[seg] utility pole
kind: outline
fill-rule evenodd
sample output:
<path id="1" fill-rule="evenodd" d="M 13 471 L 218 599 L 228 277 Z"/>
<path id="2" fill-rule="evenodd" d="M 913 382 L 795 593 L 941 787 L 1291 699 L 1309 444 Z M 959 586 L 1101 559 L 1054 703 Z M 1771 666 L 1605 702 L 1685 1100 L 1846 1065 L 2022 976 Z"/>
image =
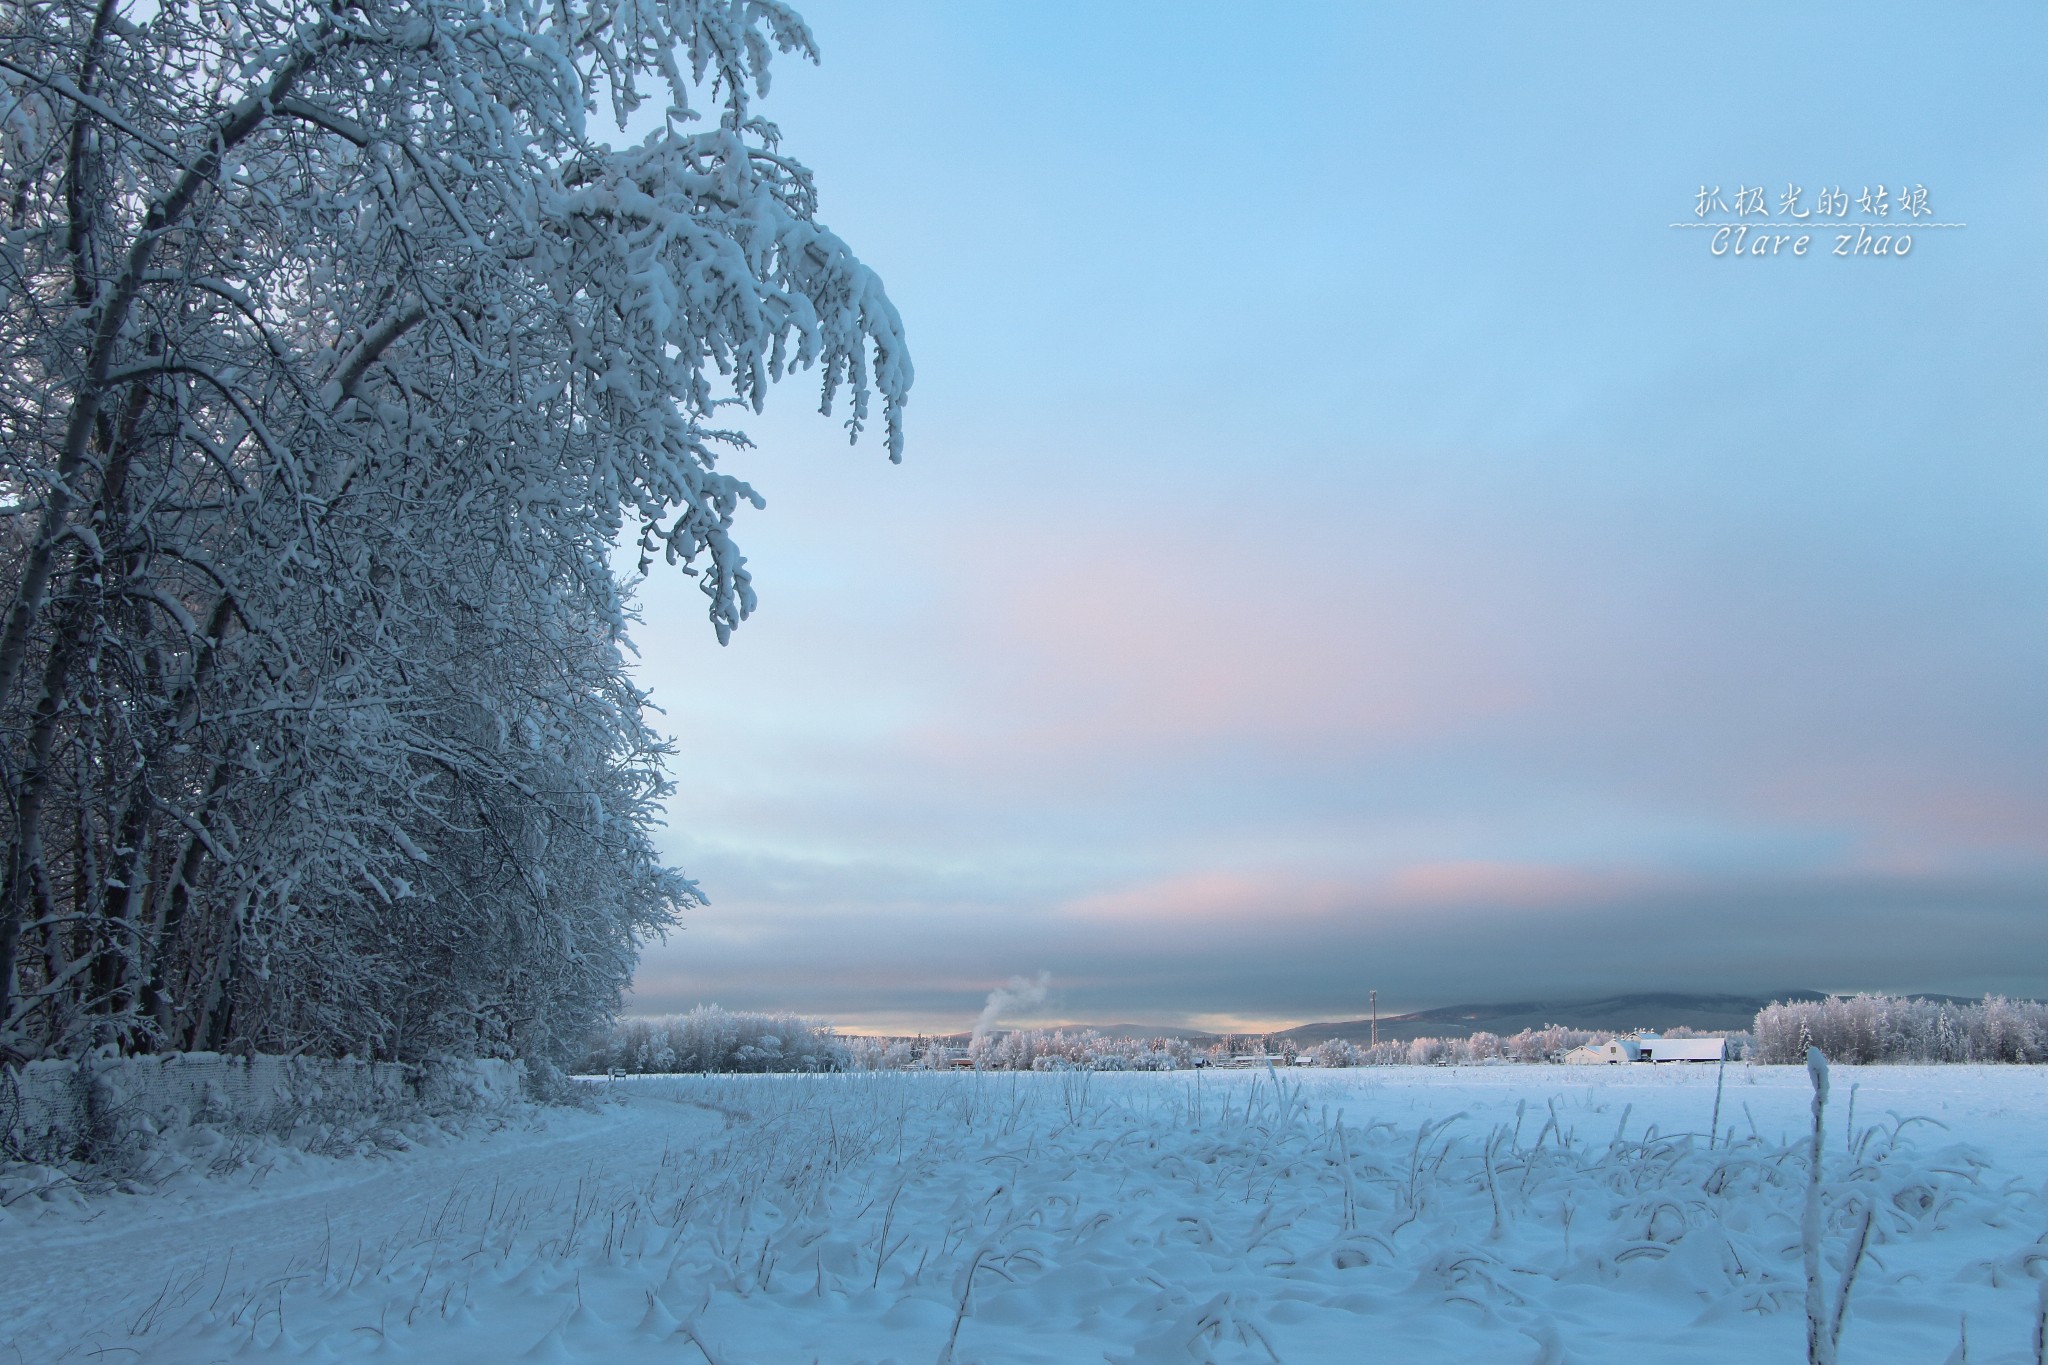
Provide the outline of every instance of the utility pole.
<path id="1" fill-rule="evenodd" d="M 1371 1046 L 1376 1047 L 1377 1043 L 1377 992 L 1375 988 L 1369 992 L 1371 1004 L 1371 1014 L 1372 1018 L 1371 1029 Z"/>

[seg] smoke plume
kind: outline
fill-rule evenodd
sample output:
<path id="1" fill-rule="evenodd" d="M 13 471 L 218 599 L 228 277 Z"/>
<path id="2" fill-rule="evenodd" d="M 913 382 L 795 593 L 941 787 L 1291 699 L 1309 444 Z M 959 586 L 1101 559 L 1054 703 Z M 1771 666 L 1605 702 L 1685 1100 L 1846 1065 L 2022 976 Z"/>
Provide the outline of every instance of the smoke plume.
<path id="1" fill-rule="evenodd" d="M 974 1027 L 972 1042 L 980 1043 L 1001 1016 L 1016 1009 L 1038 1006 L 1045 1002 L 1050 982 L 1050 972 L 1041 971 L 1033 981 L 1021 976 L 1013 976 L 1006 985 L 991 991 Z"/>

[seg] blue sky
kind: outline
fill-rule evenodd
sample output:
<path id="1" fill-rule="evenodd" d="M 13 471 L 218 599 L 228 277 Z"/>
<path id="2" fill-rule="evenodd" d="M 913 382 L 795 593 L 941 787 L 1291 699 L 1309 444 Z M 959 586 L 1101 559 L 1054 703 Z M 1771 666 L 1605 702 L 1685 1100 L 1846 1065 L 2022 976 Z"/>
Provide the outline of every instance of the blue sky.
<path id="1" fill-rule="evenodd" d="M 2048 13 L 2038 6 L 1782 7 L 915 4 L 807 3 L 824 65 L 781 64 L 763 109 L 819 178 L 823 218 L 881 273 L 907 322 L 918 372 L 905 464 L 845 442 L 800 376 L 749 429 L 761 446 L 735 465 L 769 500 L 739 528 L 763 597 L 758 616 L 720 650 L 687 579 L 645 585 L 641 670 L 679 747 L 666 848 L 713 901 L 644 958 L 630 1010 L 774 1006 L 874 1029 L 966 1027 L 988 990 L 1013 974 L 1052 973 L 1044 1018 L 1246 1025 L 1358 1015 L 1369 988 L 1393 1007 L 1638 990 L 1907 989 L 2048 994 L 2048 194 Z M 1773 211 L 1791 183 L 1806 192 L 1924 185 L 1931 210 L 1906 257 L 1833 257 L 1834 231 L 1895 224 L 1855 208 L 1799 257 L 1717 258 L 1692 221 L 1700 188 L 1764 185 Z"/>

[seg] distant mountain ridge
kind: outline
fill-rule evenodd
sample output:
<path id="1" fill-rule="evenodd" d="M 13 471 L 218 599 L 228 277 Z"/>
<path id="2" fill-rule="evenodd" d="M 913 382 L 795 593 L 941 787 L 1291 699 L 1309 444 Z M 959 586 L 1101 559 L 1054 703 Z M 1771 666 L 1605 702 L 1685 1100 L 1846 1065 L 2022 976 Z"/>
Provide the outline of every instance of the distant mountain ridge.
<path id="1" fill-rule="evenodd" d="M 1793 990 L 1760 995 L 1667 993 L 1635 993 L 1571 1002 L 1520 1001 L 1503 1003 L 1454 1005 L 1378 1019 L 1378 1036 L 1381 1041 L 1405 1041 L 1428 1036 L 1460 1038 L 1484 1031 L 1504 1036 L 1553 1024 L 1580 1029 L 1626 1032 L 1642 1029 L 1665 1030 L 1682 1027 L 1705 1030 L 1749 1030 L 1758 1012 L 1773 1001 L 1805 1001 L 1825 999 L 1825 992 Z M 1306 1047 L 1335 1039 L 1364 1044 L 1373 1032 L 1370 1019 L 1305 1024 L 1273 1035 Z"/>

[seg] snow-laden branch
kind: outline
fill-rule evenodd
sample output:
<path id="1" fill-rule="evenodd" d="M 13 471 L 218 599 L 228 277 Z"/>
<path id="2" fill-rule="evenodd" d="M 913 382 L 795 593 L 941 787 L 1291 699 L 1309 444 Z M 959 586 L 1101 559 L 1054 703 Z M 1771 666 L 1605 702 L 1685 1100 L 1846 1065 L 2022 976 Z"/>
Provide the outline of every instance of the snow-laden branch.
<path id="1" fill-rule="evenodd" d="M 40 72 L 0 56 L 0 70 L 11 72 L 79 106 L 158 155 L 175 163 L 181 163 L 186 159 L 176 149 L 150 135 L 104 102 L 78 89 L 63 78 L 52 73 Z"/>

